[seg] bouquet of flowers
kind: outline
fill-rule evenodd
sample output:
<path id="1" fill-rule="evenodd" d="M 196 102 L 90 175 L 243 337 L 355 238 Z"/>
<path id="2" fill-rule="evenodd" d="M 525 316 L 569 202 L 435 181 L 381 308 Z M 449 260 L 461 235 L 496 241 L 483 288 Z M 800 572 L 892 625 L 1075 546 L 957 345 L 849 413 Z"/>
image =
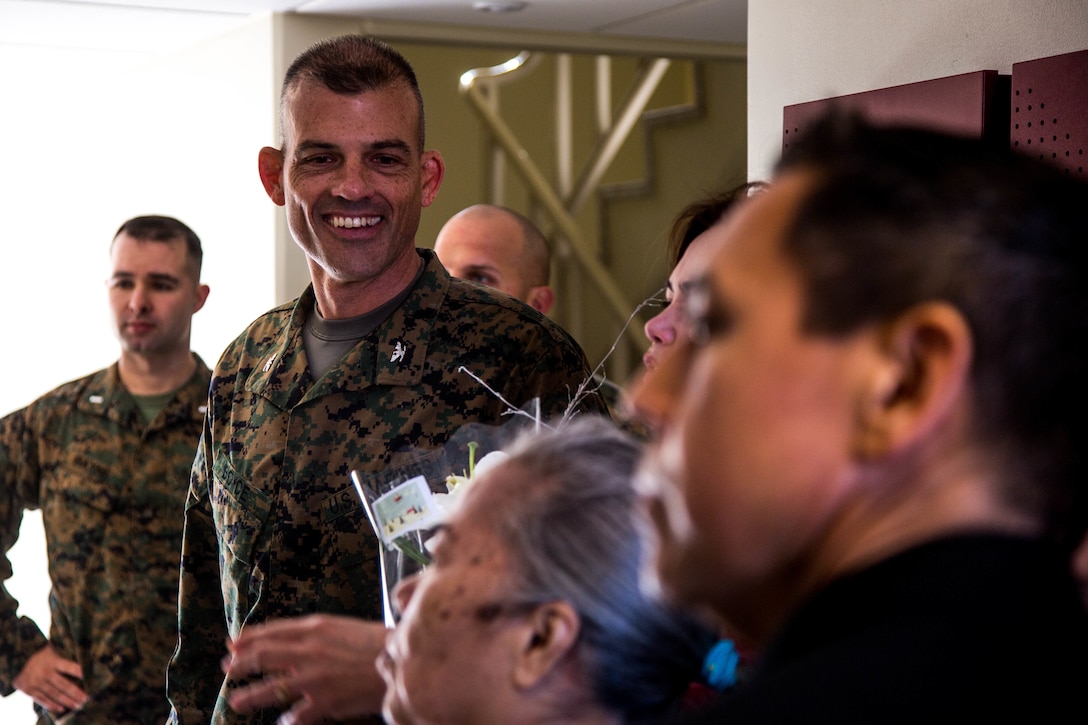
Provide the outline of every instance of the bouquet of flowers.
<path id="1" fill-rule="evenodd" d="M 500 462 L 506 455 L 501 451 L 491 451 L 476 462 L 476 454 L 480 444 L 472 440 L 468 445 L 469 454 L 468 468 L 459 475 L 451 474 L 445 477 L 446 493 L 433 492 L 425 476 L 418 475 L 394 486 L 383 494 L 367 486 L 357 472 L 353 472 L 353 480 L 369 519 L 383 545 L 390 550 L 399 550 L 422 567 L 430 564 L 430 559 L 425 546 L 419 546 L 419 533 L 436 526 L 452 514 L 468 486 L 476 476 Z"/>
<path id="2" fill-rule="evenodd" d="M 382 579 L 384 622 L 392 628 L 398 618 L 393 603 L 392 590 L 403 579 L 421 570 L 431 561 L 425 544 L 430 530 L 445 520 L 457 506 L 474 477 L 500 461 L 505 456 L 500 449 L 522 425 L 508 423 L 501 426 L 469 424 L 456 431 L 443 448 L 410 456 L 410 463 L 400 466 L 393 472 L 366 473 L 356 470 L 351 472 L 351 478 L 366 514 L 379 542 L 379 556 Z"/>

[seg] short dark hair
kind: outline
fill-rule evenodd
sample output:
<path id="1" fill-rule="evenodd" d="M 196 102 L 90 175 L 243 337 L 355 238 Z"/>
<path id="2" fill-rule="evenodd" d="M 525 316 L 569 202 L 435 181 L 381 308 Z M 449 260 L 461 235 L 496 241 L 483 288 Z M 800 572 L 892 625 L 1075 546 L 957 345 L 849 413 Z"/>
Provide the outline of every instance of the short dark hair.
<path id="1" fill-rule="evenodd" d="M 980 141 L 917 128 L 875 126 L 856 115 L 834 112 L 820 119 L 785 152 L 776 169 L 812 171 L 814 181 L 786 231 L 783 252 L 795 262 L 806 290 L 805 328 L 816 333 L 845 334 L 871 322 L 891 319 L 917 304 L 940 300 L 958 309 L 971 328 L 973 351 L 970 379 L 974 434 L 1001 474 L 1008 499 L 1045 521 L 1048 534 L 1070 548 L 1078 541 L 1088 522 L 1085 446 L 1086 391 L 1088 320 L 1088 184 L 1065 171 L 1007 149 L 995 149 Z"/>
<path id="2" fill-rule="evenodd" d="M 178 239 L 184 240 L 187 257 L 191 264 L 194 274 L 194 280 L 199 281 L 202 265 L 202 245 L 200 239 L 191 228 L 176 218 L 156 215 L 134 217 L 124 222 L 118 229 L 113 238 L 114 242 L 122 233 L 142 241 L 168 242 Z"/>
<path id="3" fill-rule="evenodd" d="M 667 248 L 671 267 L 675 267 L 695 239 L 717 223 L 725 213 L 737 203 L 753 193 L 766 187 L 764 182 L 748 182 L 727 189 L 691 203 L 682 210 L 675 219 L 670 230 Z"/>
<path id="4" fill-rule="evenodd" d="M 640 455 L 640 444 L 604 417 L 582 416 L 551 431 L 526 434 L 505 449 L 511 455 L 507 462 L 526 472 L 532 484 L 518 489 L 493 516 L 497 532 L 506 545 L 517 573 L 514 596 L 524 601 L 544 602 L 561 599 L 571 604 L 581 619 L 579 654 L 600 705 L 623 716 L 623 722 L 658 722 L 673 709 L 690 683 L 699 680 L 704 657 L 717 638 L 712 631 L 688 616 L 667 607 L 639 589 L 639 573 L 643 548 L 633 478 Z"/>
<path id="5" fill-rule="evenodd" d="M 386 43 L 373 37 L 356 34 L 347 34 L 318 41 L 297 56 L 286 71 L 280 94 L 280 126 L 282 135 L 288 95 L 291 90 L 306 80 L 316 81 L 337 94 L 352 95 L 386 88 L 399 83 L 405 83 L 415 96 L 418 109 L 418 149 L 421 153 L 425 145 L 425 120 L 423 99 L 414 70 L 406 58 Z"/>

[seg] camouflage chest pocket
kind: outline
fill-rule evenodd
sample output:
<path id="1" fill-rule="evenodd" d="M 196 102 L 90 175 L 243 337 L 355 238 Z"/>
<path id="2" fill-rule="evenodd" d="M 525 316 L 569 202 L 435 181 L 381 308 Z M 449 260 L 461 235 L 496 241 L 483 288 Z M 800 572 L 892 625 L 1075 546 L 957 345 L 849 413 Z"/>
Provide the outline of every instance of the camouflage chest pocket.
<path id="1" fill-rule="evenodd" d="M 52 546 L 79 549 L 77 557 L 83 568 L 92 563 L 87 559 L 101 560 L 106 535 L 113 523 L 123 529 L 127 522 L 124 518 L 114 521 L 118 506 L 118 494 L 124 495 L 123 473 L 119 464 L 113 468 L 77 450 L 69 456 L 66 465 L 58 467 L 56 474 L 46 479 L 42 494 L 42 508 L 46 529 L 52 533 Z M 126 533 L 118 529 L 117 533 L 123 538 Z M 68 551 L 65 556 L 76 552 Z"/>
<path id="2" fill-rule="evenodd" d="M 222 587 L 227 618 L 233 635 L 252 606 L 259 597 L 263 576 L 258 566 L 260 556 L 259 541 L 271 509 L 271 500 L 267 494 L 252 487 L 222 457 L 216 460 L 213 470 L 213 482 L 210 493 L 211 510 L 219 544 Z"/>

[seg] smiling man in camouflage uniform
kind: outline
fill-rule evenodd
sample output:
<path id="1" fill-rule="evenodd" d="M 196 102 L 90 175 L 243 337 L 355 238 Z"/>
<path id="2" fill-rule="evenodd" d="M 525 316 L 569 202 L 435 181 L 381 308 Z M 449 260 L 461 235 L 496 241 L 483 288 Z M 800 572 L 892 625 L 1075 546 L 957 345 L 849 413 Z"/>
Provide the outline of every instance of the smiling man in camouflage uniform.
<path id="1" fill-rule="evenodd" d="M 204 305 L 209 288 L 199 283 L 202 254 L 199 238 L 184 224 L 169 217 L 138 217 L 123 224 L 112 242 L 109 302 L 122 352 L 117 364 L 62 386 L 0 421 L 0 533 L 4 555 L 0 560 L 0 580 L 12 575 L 6 553 L 17 540 L 24 509 L 42 509 L 51 580 L 51 631 L 48 640 L 30 618 L 17 616 L 17 601 L 0 589 L 0 691 L 6 696 L 18 688 L 35 700 L 41 723 L 107 723 L 140 725 L 165 719 L 169 709 L 162 676 L 175 643 L 176 595 L 184 497 L 205 410 L 210 371 L 190 349 L 191 316 Z"/>
<path id="2" fill-rule="evenodd" d="M 381 630 L 382 609 L 377 543 L 348 476 L 353 469 L 388 475 L 415 470 L 419 452 L 437 449 L 464 423 L 503 423 L 507 405 L 460 368 L 465 367 L 518 407 L 539 396 L 545 416 L 562 413 L 589 372 L 583 352 L 567 334 L 530 307 L 451 277 L 430 251 L 414 247 L 421 210 L 435 198 L 445 170 L 440 154 L 424 150 L 423 107 L 415 75 L 405 58 L 384 44 L 359 35 L 318 42 L 287 69 L 281 104 L 282 149 L 262 148 L 258 164 L 264 188 L 275 203 L 284 207 L 293 237 L 306 254 L 312 283 L 298 300 L 266 313 L 228 347 L 214 372 L 209 411 L 195 466 L 187 509 L 179 612 L 180 644 L 168 672 L 168 691 L 177 722 L 273 722 L 279 712 L 308 710 L 328 704 L 312 687 L 331 680 L 314 675 L 324 660 L 313 632 L 284 664 L 263 658 L 255 672 L 263 678 L 224 677 L 220 667 L 226 641 L 251 632 L 263 621 L 316 613 L 338 616 L 329 639 L 347 641 L 356 624 Z M 359 712 L 323 711 L 339 718 L 379 710 L 381 684 L 373 663 L 383 639 L 377 636 L 353 651 L 354 665 L 333 670 L 357 689 L 374 686 L 377 696 Z M 264 695 L 243 705 L 229 698 L 244 684 Z M 589 396 L 585 407 L 601 411 L 599 399 Z"/>

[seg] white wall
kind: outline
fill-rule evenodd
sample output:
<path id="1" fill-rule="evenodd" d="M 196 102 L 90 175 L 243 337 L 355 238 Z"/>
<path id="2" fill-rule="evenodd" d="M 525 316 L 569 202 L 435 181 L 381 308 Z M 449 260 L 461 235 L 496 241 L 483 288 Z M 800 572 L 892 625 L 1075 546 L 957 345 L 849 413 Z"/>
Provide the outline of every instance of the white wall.
<path id="1" fill-rule="evenodd" d="M 103 283 L 108 271 L 108 244 L 119 223 L 137 214 L 158 213 L 177 216 L 202 237 L 205 251 L 204 281 L 213 288 L 206 307 L 194 317 L 193 347 L 210 364 L 244 325 L 273 304 L 273 225 L 278 211 L 265 196 L 256 172 L 257 149 L 274 141 L 275 84 L 272 79 L 270 25 L 264 21 L 251 23 L 196 47 L 132 66 L 108 54 L 0 44 L 0 66 L 21 71 L 0 75 L 4 112 L 0 114 L 0 135 L 5 144 L 0 186 L 0 213 L 5 222 L 0 250 L 0 281 L 10 308 L 0 324 L 5 353 L 0 360 L 0 415 L 24 404 L 59 383 L 91 371 L 116 359 L 117 343 L 111 332 Z"/>
<path id="2" fill-rule="evenodd" d="M 1088 3 L 1083 0 L 835 0 L 758 0 L 749 3 L 748 68 L 748 163 L 749 179 L 766 179 L 781 149 L 783 107 L 794 103 L 987 69 L 1009 74 L 1014 63 L 1088 48 Z"/>
<path id="3" fill-rule="evenodd" d="M 159 213 L 179 217 L 201 236 L 205 251 L 204 279 L 212 288 L 206 307 L 194 317 L 193 348 L 212 366 L 225 345 L 252 319 L 274 304 L 274 223 L 279 212 L 263 193 L 256 170 L 257 149 L 274 142 L 276 81 L 272 72 L 271 22 L 267 19 L 243 25 L 192 48 L 148 60 L 115 53 L 0 43 L 0 137 L 5 142 L 0 175 L 0 216 L 4 223 L 0 253 L 0 286 L 7 309 L 0 320 L 0 416 L 59 384 L 102 367 L 116 358 L 117 343 L 111 332 L 103 282 L 108 272 L 108 244 L 119 223 L 138 214 Z M 28 515 L 12 557 L 15 574 L 8 587 L 21 602 L 20 610 L 48 628 L 47 577 L 39 515 Z M 35 723 L 28 699 L 17 694 L 0 701 L 0 724 Z"/>

